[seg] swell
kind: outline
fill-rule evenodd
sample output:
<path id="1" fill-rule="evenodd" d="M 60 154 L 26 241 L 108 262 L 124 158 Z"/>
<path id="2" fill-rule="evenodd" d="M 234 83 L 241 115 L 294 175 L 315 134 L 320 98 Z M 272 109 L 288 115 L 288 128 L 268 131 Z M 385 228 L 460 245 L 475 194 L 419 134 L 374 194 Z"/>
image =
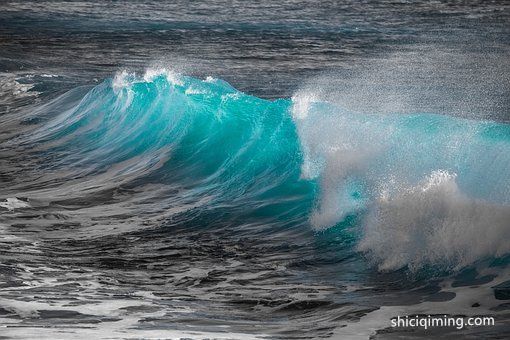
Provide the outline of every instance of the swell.
<path id="1" fill-rule="evenodd" d="M 284 114 L 289 108 L 289 101 L 267 101 L 238 92 L 223 81 L 210 78 L 203 81 L 163 71 L 148 71 L 143 78 L 124 72 L 92 89 L 77 103 L 67 110 L 51 117 L 35 130 L 13 142 L 22 146 L 35 147 L 44 154 L 54 154 L 52 162 L 44 165 L 49 170 L 67 170 L 70 178 L 87 177 L 104 178 L 104 182 L 123 182 L 142 179 L 156 180 L 160 183 L 179 183 L 205 189 L 212 195 L 221 194 L 233 199 L 250 192 L 254 195 L 261 195 L 286 181 L 287 177 L 292 176 L 300 162 L 300 152 L 291 116 Z M 36 115 L 47 116 L 46 112 L 56 112 L 68 98 L 64 96 Z"/>
<path id="2" fill-rule="evenodd" d="M 311 93 L 299 92 L 290 100 L 268 101 L 239 92 L 223 81 L 211 78 L 201 80 L 164 70 L 149 70 L 143 77 L 123 72 L 93 88 L 82 97 L 70 92 L 36 109 L 26 120 L 41 121 L 33 130 L 9 141 L 11 147 L 21 149 L 34 157 L 33 173 L 17 182 L 7 191 L 37 200 L 67 200 L 91 197 L 98 192 L 123 187 L 151 193 L 152 203 L 137 206 L 138 211 L 152 210 L 156 199 L 159 209 L 189 205 L 204 211 L 220 209 L 227 215 L 237 215 L 236 221 L 258 221 L 271 226 L 303 226 L 319 231 L 333 227 L 341 228 L 354 218 L 358 225 L 348 232 L 357 235 L 356 251 L 365 252 L 383 271 L 407 267 L 414 270 L 431 264 L 457 269 L 485 258 L 500 257 L 510 253 L 510 173 L 510 125 L 489 121 L 469 120 L 434 114 L 358 114 L 344 110 L 338 105 L 319 100 Z"/>

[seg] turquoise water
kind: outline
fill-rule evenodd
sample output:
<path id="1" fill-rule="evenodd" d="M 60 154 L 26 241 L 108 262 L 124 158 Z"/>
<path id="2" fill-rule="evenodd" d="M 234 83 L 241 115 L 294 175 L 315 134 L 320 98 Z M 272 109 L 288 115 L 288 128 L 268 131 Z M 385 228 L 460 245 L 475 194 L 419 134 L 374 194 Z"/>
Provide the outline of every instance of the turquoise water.
<path id="1" fill-rule="evenodd" d="M 238 219 L 257 221 L 261 216 L 277 231 L 294 223 L 319 233 L 336 226 L 351 225 L 350 220 L 355 219 L 356 246 L 350 251 L 364 253 L 382 270 L 406 268 L 414 271 L 427 266 L 449 269 L 458 269 L 484 259 L 504 256 L 510 251 L 508 243 L 510 214 L 510 125 L 491 121 L 471 120 L 429 113 L 389 114 L 350 112 L 335 104 L 321 101 L 309 93 L 298 93 L 291 99 L 265 100 L 242 93 L 220 79 L 209 78 L 202 80 L 165 70 L 148 70 L 144 77 L 122 72 L 89 90 L 82 99 L 60 114 L 49 117 L 29 135 L 20 137 L 22 144 L 41 145 L 43 155 L 56 160 L 41 166 L 56 172 L 65 169 L 67 178 L 90 178 L 94 186 L 79 186 L 68 191 L 66 182 L 49 190 L 66 193 L 67 197 L 80 197 L 116 183 L 127 183 L 131 186 L 141 186 L 148 183 L 177 186 L 183 190 L 175 197 L 164 197 L 162 201 L 184 199 L 188 202 L 201 202 L 201 209 L 231 212 L 232 223 L 246 224 Z M 50 104 L 46 110 L 62 106 L 68 95 L 64 95 Z M 484 242 L 476 245 L 480 230 L 485 230 Z M 203 226 L 211 228 L 209 220 Z"/>
<path id="2" fill-rule="evenodd" d="M 228 334 L 254 335 L 253 327 L 280 318 L 267 333 L 283 335 L 291 317 L 293 330 L 309 327 L 309 336 L 326 336 L 339 324 L 349 325 L 353 313 L 367 314 L 388 304 L 408 306 L 406 314 L 418 313 L 422 301 L 436 301 L 430 310 L 465 311 L 464 300 L 457 300 L 458 286 L 477 286 L 467 301 L 482 303 L 487 313 L 498 306 L 490 286 L 507 279 L 510 229 L 510 125 L 500 122 L 427 113 L 355 112 L 342 106 L 341 101 L 325 98 L 320 91 L 304 88 L 289 98 L 267 100 L 243 93 L 219 78 L 194 78 L 168 69 L 149 69 L 142 75 L 123 71 L 93 86 L 78 87 L 43 103 L 36 103 L 10 115 L 20 122 L 18 129 L 3 141 L 5 186 L 2 221 L 7 244 L 16 244 L 14 255 L 5 255 L 6 261 L 19 261 L 17 253 L 28 254 L 28 269 L 13 269 L 13 280 L 37 279 L 32 292 L 45 295 L 21 307 L 14 296 L 6 295 L 7 315 L 43 314 L 43 318 L 22 318 L 23 328 L 13 336 L 37 329 L 48 318 L 69 318 L 81 324 L 90 324 L 90 317 L 71 302 L 47 305 L 47 295 L 62 293 L 93 307 L 96 314 L 115 321 L 146 316 L 149 309 L 164 314 L 157 321 L 141 319 L 131 326 L 143 337 L 150 322 L 158 336 L 174 330 L 179 336 L 190 335 L 180 327 L 194 321 L 193 331 L 221 333 L 225 324 L 232 328 Z M 113 327 L 104 320 L 92 330 L 93 337 L 124 333 L 123 326 Z M 75 282 L 78 288 L 55 286 L 53 282 Z M 105 310 L 100 300 L 112 306 L 131 306 L 128 313 L 122 307 Z M 133 306 L 133 296 L 144 302 Z M 382 319 L 376 327 L 385 327 Z"/>
<path id="3" fill-rule="evenodd" d="M 509 333 L 508 294 L 510 247 L 510 3 L 506 1 L 319 1 L 313 3 L 295 0 L 246 2 L 240 1 L 24 1 L 14 0 L 0 3 L 0 337 L 19 339 L 203 338 L 216 339 L 430 339 L 498 339 Z M 427 315 L 495 316 L 496 326 L 458 329 L 393 328 L 392 316 Z"/>

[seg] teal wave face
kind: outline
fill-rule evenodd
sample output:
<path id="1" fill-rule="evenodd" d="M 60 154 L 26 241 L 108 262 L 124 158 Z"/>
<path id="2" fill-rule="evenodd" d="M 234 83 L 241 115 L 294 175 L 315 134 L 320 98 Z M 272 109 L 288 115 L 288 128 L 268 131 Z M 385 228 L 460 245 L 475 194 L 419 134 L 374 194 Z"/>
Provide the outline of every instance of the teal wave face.
<path id="1" fill-rule="evenodd" d="M 289 109 L 292 103 L 288 100 L 268 101 L 239 92 L 224 81 L 210 78 L 202 80 L 166 72 L 157 72 L 141 78 L 125 72 L 93 88 L 71 109 L 51 119 L 29 137 L 30 141 L 51 145 L 46 151 L 58 153 L 57 161 L 51 164 L 51 168 L 60 167 L 72 172 L 70 176 L 94 176 L 106 182 L 130 180 L 149 181 L 192 188 L 194 199 L 207 199 L 210 205 L 242 206 L 246 211 L 274 216 L 283 215 L 288 216 L 288 212 L 298 210 L 300 220 L 310 209 L 313 196 L 313 183 L 299 180 L 301 159 L 299 141 Z M 54 106 L 62 106 L 58 99 Z"/>
<path id="2" fill-rule="evenodd" d="M 161 205 L 200 201 L 204 210 L 221 209 L 223 216 L 237 216 L 232 223 L 255 223 L 288 228 L 299 226 L 317 230 L 356 223 L 357 250 L 367 253 L 382 269 L 413 268 L 444 263 L 453 268 L 465 266 L 487 257 L 498 257 L 509 253 L 510 219 L 510 126 L 494 122 L 469 120 L 434 114 L 358 114 L 346 111 L 336 105 L 318 100 L 312 94 L 298 93 L 291 99 L 269 101 L 239 92 L 223 81 L 211 78 L 201 80 L 165 71 L 148 71 L 143 78 L 124 72 L 92 89 L 78 102 L 66 105 L 69 109 L 52 117 L 24 139 L 23 143 L 36 143 L 55 160 L 47 168 L 65 170 L 69 179 L 87 178 L 86 185 L 82 183 L 66 190 L 66 194 L 79 196 L 92 191 L 128 183 L 132 186 L 149 183 L 171 186 L 174 190 L 165 194 Z M 46 106 L 45 111 L 54 111 L 70 98 L 65 95 Z M 484 243 L 477 242 L 481 229 L 487 237 Z"/>

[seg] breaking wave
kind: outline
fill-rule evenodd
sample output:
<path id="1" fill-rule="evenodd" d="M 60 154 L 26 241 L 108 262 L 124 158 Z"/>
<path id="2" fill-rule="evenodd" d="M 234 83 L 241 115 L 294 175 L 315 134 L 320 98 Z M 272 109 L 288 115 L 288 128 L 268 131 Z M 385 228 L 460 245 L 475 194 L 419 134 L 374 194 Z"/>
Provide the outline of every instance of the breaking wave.
<path id="1" fill-rule="evenodd" d="M 79 198 L 122 185 L 136 186 L 149 183 L 158 185 L 159 207 L 193 204 L 209 210 L 221 207 L 239 216 L 239 220 L 263 219 L 272 226 L 312 228 L 318 232 L 334 227 L 341 229 L 347 219 L 355 218 L 358 224 L 350 231 L 357 235 L 357 244 L 353 250 L 363 252 L 384 271 L 407 267 L 413 270 L 429 265 L 458 269 L 484 258 L 499 257 L 510 252 L 510 125 L 491 121 L 465 119 L 428 113 L 390 114 L 350 112 L 335 104 L 321 100 L 311 92 L 298 91 L 293 98 L 270 101 L 241 93 L 222 80 L 210 78 L 202 80 L 165 70 L 148 70 L 142 77 L 125 71 L 90 89 L 76 89 L 34 110 L 26 119 L 40 122 L 33 130 L 11 142 L 34 151 L 53 161 L 39 164 L 38 170 L 54 178 L 39 178 L 36 186 L 24 191 L 28 198 Z"/>

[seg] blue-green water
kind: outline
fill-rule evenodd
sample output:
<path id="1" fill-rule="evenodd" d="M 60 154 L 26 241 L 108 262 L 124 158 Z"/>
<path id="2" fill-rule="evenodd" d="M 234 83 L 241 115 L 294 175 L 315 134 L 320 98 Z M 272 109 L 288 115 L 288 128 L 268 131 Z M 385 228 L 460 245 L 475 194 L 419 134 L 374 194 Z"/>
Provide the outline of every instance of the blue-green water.
<path id="1" fill-rule="evenodd" d="M 87 269 L 98 260 L 118 263 L 111 268 L 161 268 L 170 277 L 198 269 L 191 262 L 204 260 L 192 255 L 195 251 L 209 253 L 202 247 L 220 247 L 224 258 L 232 247 L 233 261 L 246 255 L 245 243 L 256 251 L 260 247 L 285 260 L 278 265 L 282 278 L 266 283 L 278 286 L 281 279 L 313 285 L 316 280 L 340 287 L 370 281 L 370 271 L 402 272 L 401 285 L 419 287 L 427 280 L 438 280 L 499 259 L 498 268 L 507 264 L 510 212 L 510 128 L 509 124 L 426 113 L 403 114 L 350 112 L 336 104 L 319 100 L 313 93 L 299 92 L 291 99 L 266 100 L 240 92 L 222 80 L 210 78 L 202 80 L 166 70 L 149 70 L 142 77 L 125 71 L 93 87 L 73 90 L 24 115 L 21 123 L 28 129 L 4 142 L 4 150 L 15 149 L 27 156 L 31 168 L 21 177 L 14 173 L 3 208 L 11 210 L 3 220 L 13 227 L 40 228 L 41 218 L 51 225 L 43 237 L 60 245 L 43 250 L 88 262 Z M 216 293 L 223 291 L 210 273 L 236 280 L 236 273 L 225 273 L 223 259 L 196 277 L 182 274 L 196 283 L 211 279 Z M 172 253 L 180 261 L 183 237 L 187 247 L 195 248 L 177 271 L 167 262 Z M 27 226 L 15 222 L 23 218 L 25 209 L 45 212 Z M 258 261 L 271 266 L 277 265 L 260 253 Z M 204 244 L 196 241 L 205 235 L 212 238 Z M 277 310 L 291 301 L 274 302 Z M 159 277 L 156 270 L 146 284 Z M 404 301 L 425 298 L 419 294 Z M 110 258 L 110 247 L 118 259 Z M 361 299 L 347 295 L 339 299 Z M 95 242 L 107 243 L 96 249 Z M 431 286 L 425 295 L 436 292 Z M 173 249 L 170 255 L 160 249 Z"/>
<path id="2" fill-rule="evenodd" d="M 44 149 L 33 153 L 37 156 L 56 160 L 40 165 L 39 171 L 66 172 L 60 185 L 42 183 L 36 187 L 42 199 L 50 193 L 70 198 L 87 196 L 119 182 L 131 188 L 149 183 L 180 188 L 186 193 L 166 196 L 161 200 L 201 202 L 201 209 L 235 213 L 232 219 L 255 222 L 262 214 L 277 231 L 293 221 L 317 231 L 344 224 L 355 215 L 361 249 L 387 270 L 409 266 L 415 269 L 428 265 L 451 268 L 468 265 L 485 258 L 502 256 L 508 253 L 508 231 L 510 192 L 510 126 L 504 123 L 458 118 L 434 114 L 367 114 L 351 112 L 331 103 L 318 101 L 308 93 L 299 93 L 291 99 L 268 101 L 238 91 L 222 80 L 211 78 L 201 80 L 164 70 L 150 70 L 142 77 L 123 72 L 91 89 L 69 109 L 55 116 L 37 113 L 46 118 L 35 130 L 11 142 Z M 43 109 L 51 112 L 56 107 L 62 107 L 69 96 L 63 95 Z M 485 230 L 484 246 L 474 247 L 481 229 Z M 73 184 L 76 178 L 87 178 L 95 185 Z M 194 227 L 211 228 L 207 220 Z"/>
<path id="3" fill-rule="evenodd" d="M 508 6 L 505 2 L 467 3 L 323 2 L 314 7 L 299 1 L 254 4 L 214 1 L 209 3 L 105 2 L 11 2 L 0 6 L 0 238 L 0 338 L 183 338 L 272 339 L 325 338 L 344 339 L 431 338 L 499 338 L 508 331 L 508 303 L 495 296 L 493 286 L 509 280 L 510 226 L 510 136 L 508 92 Z M 390 328 L 391 317 L 416 314 L 487 315 L 496 317 L 496 327 L 430 330 Z"/>

